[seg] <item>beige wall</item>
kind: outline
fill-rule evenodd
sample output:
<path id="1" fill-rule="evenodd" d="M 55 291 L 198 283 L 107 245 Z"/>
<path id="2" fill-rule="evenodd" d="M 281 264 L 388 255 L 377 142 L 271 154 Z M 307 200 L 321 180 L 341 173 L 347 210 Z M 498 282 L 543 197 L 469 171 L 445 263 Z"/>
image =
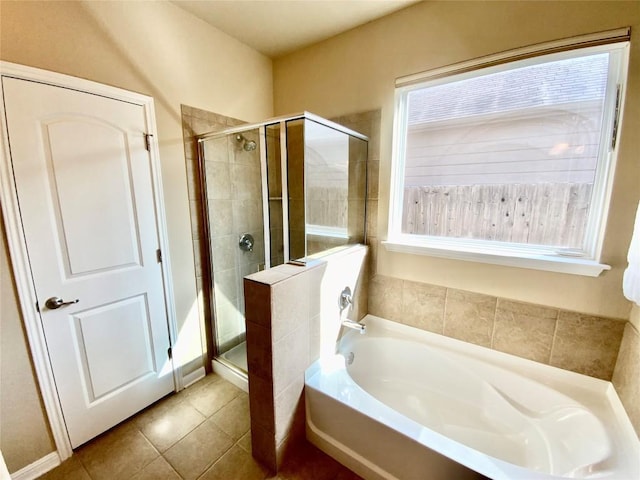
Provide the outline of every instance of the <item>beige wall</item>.
<path id="1" fill-rule="evenodd" d="M 194 266 L 180 111 L 180 104 L 187 104 L 249 121 L 257 121 L 272 116 L 272 64 L 271 60 L 167 2 L 4 2 L 0 4 L 0 59 L 84 78 L 153 96 L 155 101 L 174 291 L 179 327 L 182 334 L 177 346 L 186 362 L 201 349 L 201 342 L 196 301 Z M 32 432 L 31 440 L 21 443 L 26 447 L 17 452 L 7 446 L 15 437 L 14 424 L 7 420 L 2 410 L 2 451 L 9 466 L 14 470 L 35 461 L 52 447 L 33 451 L 28 443 L 47 442 L 49 437 L 40 415 L 29 416 L 19 428 Z M 11 359 L 16 371 L 29 372 L 25 344 L 20 332 L 17 309 L 3 283 L 3 299 L 8 298 L 8 305 L 2 304 L 3 354 L 5 341 L 20 351 Z M 33 381 L 28 375 L 24 382 L 16 386 L 21 403 L 37 405 L 39 401 L 33 389 Z M 2 392 L 12 377 L 5 378 L 3 363 Z M 5 323 L 14 325 L 5 336 Z M 0 266 L 5 273 L 9 267 L 4 261 Z"/>
<path id="2" fill-rule="evenodd" d="M 274 61 L 274 108 L 277 115 L 305 109 L 326 117 L 382 107 L 379 213 L 378 230 L 368 234 L 385 239 L 387 225 L 393 113 L 394 78 L 535 43 L 630 25 L 636 34 L 640 29 L 640 4 L 636 2 L 532 2 L 423 2 L 346 33 Z M 630 305 L 622 296 L 621 281 L 636 206 L 640 195 L 640 164 L 637 160 L 640 139 L 634 132 L 640 131 L 640 37 L 633 35 L 628 89 L 611 210 L 604 243 L 603 261 L 612 266 L 612 270 L 594 278 L 388 252 L 381 246 L 378 250 L 378 274 L 433 284 L 601 316 L 628 318 Z"/>
<path id="3" fill-rule="evenodd" d="M 54 444 L 48 428 L 48 420 L 41 406 L 41 399 L 30 359 L 27 341 L 17 303 L 17 294 L 11 272 L 4 226 L 0 220 L 0 281 L 0 448 L 7 464 L 9 471 L 14 472 L 28 464 L 46 455 L 54 450 Z"/>

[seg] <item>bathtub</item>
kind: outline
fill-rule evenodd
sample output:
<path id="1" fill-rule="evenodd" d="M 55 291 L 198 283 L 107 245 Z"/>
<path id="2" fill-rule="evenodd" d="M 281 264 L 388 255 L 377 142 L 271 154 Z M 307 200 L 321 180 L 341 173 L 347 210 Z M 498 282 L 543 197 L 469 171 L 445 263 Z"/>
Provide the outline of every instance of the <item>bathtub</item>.
<path id="1" fill-rule="evenodd" d="M 306 425 L 308 440 L 366 479 L 437 480 L 489 478 L 511 480 L 557 479 L 570 478 L 631 480 L 640 478 L 640 443 L 611 383 L 419 330 L 369 315 L 364 320 L 368 328 L 364 336 L 352 330 L 344 335 L 337 346 L 338 355 L 318 359 L 305 373 Z"/>

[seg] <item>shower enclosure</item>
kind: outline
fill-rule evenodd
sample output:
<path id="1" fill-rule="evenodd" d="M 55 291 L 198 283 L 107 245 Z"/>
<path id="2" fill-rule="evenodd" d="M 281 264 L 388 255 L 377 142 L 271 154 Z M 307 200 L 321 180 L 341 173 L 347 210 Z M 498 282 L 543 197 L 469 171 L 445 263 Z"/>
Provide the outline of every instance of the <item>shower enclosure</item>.
<path id="1" fill-rule="evenodd" d="M 198 136 L 198 152 L 205 225 L 204 234 L 208 240 L 207 265 L 202 267 L 210 273 L 212 290 L 210 304 L 212 324 L 213 369 L 219 373 L 246 376 L 247 367 L 245 333 L 243 278 L 247 275 L 288 262 L 301 264 L 329 250 L 350 244 L 364 242 L 365 226 L 367 137 L 337 124 L 308 113 L 273 119 L 260 124 L 246 125 L 223 131 Z"/>

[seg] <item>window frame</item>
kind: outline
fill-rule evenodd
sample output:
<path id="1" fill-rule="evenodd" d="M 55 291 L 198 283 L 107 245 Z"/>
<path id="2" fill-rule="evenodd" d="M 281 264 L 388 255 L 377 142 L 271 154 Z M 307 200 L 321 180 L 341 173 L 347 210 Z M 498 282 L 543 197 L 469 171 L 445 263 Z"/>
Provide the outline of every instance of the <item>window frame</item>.
<path id="1" fill-rule="evenodd" d="M 565 42 L 565 47 L 559 51 L 548 48 L 550 44 L 507 52 L 399 79 L 396 83 L 388 235 L 383 244 L 387 250 L 392 251 L 566 273 L 598 277 L 603 270 L 609 270 L 611 266 L 600 263 L 608 214 L 618 150 L 618 142 L 621 129 L 629 54 L 629 42 L 627 38 L 621 41 L 617 40 L 584 46 L 584 42 Z M 555 247 L 476 239 L 445 237 L 401 233 L 405 173 L 406 143 L 408 128 L 408 94 L 415 90 L 523 67 L 559 60 L 591 55 L 609 52 L 609 66 L 597 164 L 592 191 L 583 249 L 559 249 Z"/>

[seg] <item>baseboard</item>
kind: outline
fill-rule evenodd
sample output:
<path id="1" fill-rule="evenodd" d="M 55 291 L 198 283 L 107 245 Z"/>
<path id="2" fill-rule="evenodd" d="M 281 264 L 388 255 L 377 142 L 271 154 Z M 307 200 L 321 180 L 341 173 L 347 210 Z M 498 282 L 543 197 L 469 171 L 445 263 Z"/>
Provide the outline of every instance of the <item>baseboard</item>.
<path id="1" fill-rule="evenodd" d="M 194 383 L 205 377 L 206 373 L 204 366 L 203 366 L 188 374 L 183 377 L 183 383 L 185 389 Z"/>
<path id="2" fill-rule="evenodd" d="M 11 480 L 34 480 L 48 472 L 61 464 L 60 458 L 57 452 L 53 452 L 49 454 L 15 472 L 10 475 Z"/>

